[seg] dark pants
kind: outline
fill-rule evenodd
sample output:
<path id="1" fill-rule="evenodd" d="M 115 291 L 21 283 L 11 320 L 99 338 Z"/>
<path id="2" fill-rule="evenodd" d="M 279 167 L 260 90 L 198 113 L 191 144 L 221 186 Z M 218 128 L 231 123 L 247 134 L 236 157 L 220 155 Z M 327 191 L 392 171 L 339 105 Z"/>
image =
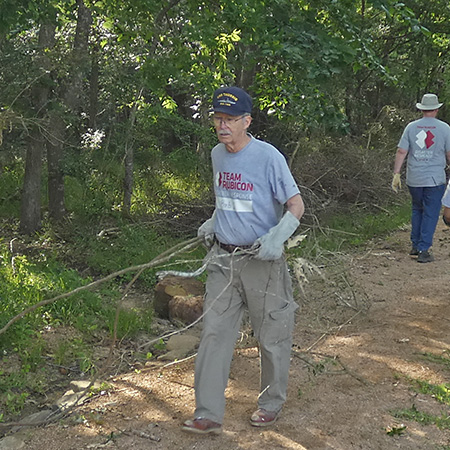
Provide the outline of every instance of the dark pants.
<path id="1" fill-rule="evenodd" d="M 412 199 L 412 208 L 411 225 L 412 223 L 411 238 L 412 244 L 417 250 L 422 251 L 428 250 L 432 245 L 433 238 L 437 223 L 439 219 L 441 207 L 441 202 L 445 189 L 445 184 L 433 187 L 412 187 L 408 186 Z"/>

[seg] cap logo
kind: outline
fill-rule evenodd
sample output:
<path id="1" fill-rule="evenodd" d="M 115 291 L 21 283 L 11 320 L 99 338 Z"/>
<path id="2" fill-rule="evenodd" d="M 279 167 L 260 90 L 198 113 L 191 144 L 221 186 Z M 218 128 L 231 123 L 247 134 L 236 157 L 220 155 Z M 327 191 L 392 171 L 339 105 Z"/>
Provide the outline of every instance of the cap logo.
<path id="1" fill-rule="evenodd" d="M 222 112 L 227 114 L 236 116 L 244 114 L 250 113 L 252 108 L 252 102 L 251 98 L 243 89 L 236 87 L 230 87 L 226 88 L 220 88 L 215 91 L 213 98 L 213 112 Z"/>
<path id="2" fill-rule="evenodd" d="M 230 107 L 234 105 L 239 101 L 238 97 L 235 96 L 229 93 L 224 92 L 218 95 L 217 99 L 220 105 Z"/>
<path id="3" fill-rule="evenodd" d="M 237 97 L 232 94 L 224 92 L 225 93 L 220 93 L 217 98 L 220 99 L 225 96 L 228 97 L 232 98 L 236 103 L 239 100 L 238 97 Z"/>

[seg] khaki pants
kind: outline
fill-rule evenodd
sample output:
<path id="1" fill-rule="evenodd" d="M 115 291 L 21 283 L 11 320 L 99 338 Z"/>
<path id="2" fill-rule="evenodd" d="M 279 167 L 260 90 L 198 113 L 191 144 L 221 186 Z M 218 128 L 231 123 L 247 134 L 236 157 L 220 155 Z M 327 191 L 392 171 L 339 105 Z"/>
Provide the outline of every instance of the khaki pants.
<path id="1" fill-rule="evenodd" d="M 205 313 L 202 336 L 195 367 L 196 418 L 203 417 L 222 424 L 225 408 L 225 393 L 235 344 L 239 333 L 244 310 L 248 309 L 253 331 L 260 344 L 261 370 L 261 391 L 258 401 L 258 407 L 271 411 L 279 411 L 286 400 L 286 397 L 294 321 L 294 313 L 298 306 L 293 299 L 291 282 L 284 257 L 274 261 L 260 261 L 250 256 L 232 255 L 214 245 L 207 257 L 209 261 L 204 308 Z"/>

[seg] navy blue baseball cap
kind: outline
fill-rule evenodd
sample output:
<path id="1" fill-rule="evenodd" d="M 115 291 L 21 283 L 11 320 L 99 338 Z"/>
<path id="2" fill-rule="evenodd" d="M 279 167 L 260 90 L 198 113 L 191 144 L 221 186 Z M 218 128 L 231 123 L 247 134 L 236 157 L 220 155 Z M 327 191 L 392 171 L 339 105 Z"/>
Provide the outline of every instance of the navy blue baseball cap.
<path id="1" fill-rule="evenodd" d="M 237 116 L 245 114 L 250 114 L 252 109 L 252 98 L 244 90 L 238 87 L 233 86 L 231 87 L 223 87 L 216 90 L 213 97 L 213 106 L 212 111 L 228 114 L 233 116 Z"/>

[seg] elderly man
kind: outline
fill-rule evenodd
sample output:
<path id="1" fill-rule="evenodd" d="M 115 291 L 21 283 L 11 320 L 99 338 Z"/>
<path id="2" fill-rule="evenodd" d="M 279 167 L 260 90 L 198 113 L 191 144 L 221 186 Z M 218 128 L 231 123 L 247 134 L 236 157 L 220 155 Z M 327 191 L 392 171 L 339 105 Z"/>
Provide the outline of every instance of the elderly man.
<path id="1" fill-rule="evenodd" d="M 250 418 L 251 426 L 260 427 L 275 424 L 286 398 L 295 311 L 298 307 L 293 298 L 291 282 L 283 252 L 284 243 L 296 230 L 304 211 L 303 200 L 283 155 L 273 146 L 255 138 L 247 132 L 251 122 L 252 99 L 245 91 L 237 87 L 225 87 L 217 90 L 213 98 L 213 123 L 220 143 L 212 149 L 212 159 L 216 205 L 213 216 L 200 227 L 198 232 L 212 247 L 206 258 L 209 262 L 204 309 L 205 313 L 202 336 L 196 360 L 195 377 L 196 407 L 193 420 L 186 421 L 181 429 L 196 434 L 216 434 L 221 432 L 225 406 L 225 394 L 234 348 L 239 332 L 244 309 L 248 310 L 255 337 L 258 338 L 261 362 L 260 393 L 258 399 L 258 408 Z"/>
<path id="2" fill-rule="evenodd" d="M 394 165 L 394 173 L 392 183 L 392 188 L 396 193 L 401 186 L 400 170 L 407 155 L 407 165 L 406 182 L 412 199 L 411 234 L 412 247 L 409 255 L 417 256 L 417 262 L 422 263 L 432 262 L 434 258 L 431 249 L 434 234 L 440 213 L 441 203 L 445 188 L 446 178 L 445 171 L 446 163 L 450 158 L 450 126 L 444 122 L 436 118 L 439 109 L 442 105 L 435 94 L 424 94 L 421 103 L 416 104 L 417 109 L 421 110 L 422 118 L 409 123 L 405 129 L 399 143 Z"/>

